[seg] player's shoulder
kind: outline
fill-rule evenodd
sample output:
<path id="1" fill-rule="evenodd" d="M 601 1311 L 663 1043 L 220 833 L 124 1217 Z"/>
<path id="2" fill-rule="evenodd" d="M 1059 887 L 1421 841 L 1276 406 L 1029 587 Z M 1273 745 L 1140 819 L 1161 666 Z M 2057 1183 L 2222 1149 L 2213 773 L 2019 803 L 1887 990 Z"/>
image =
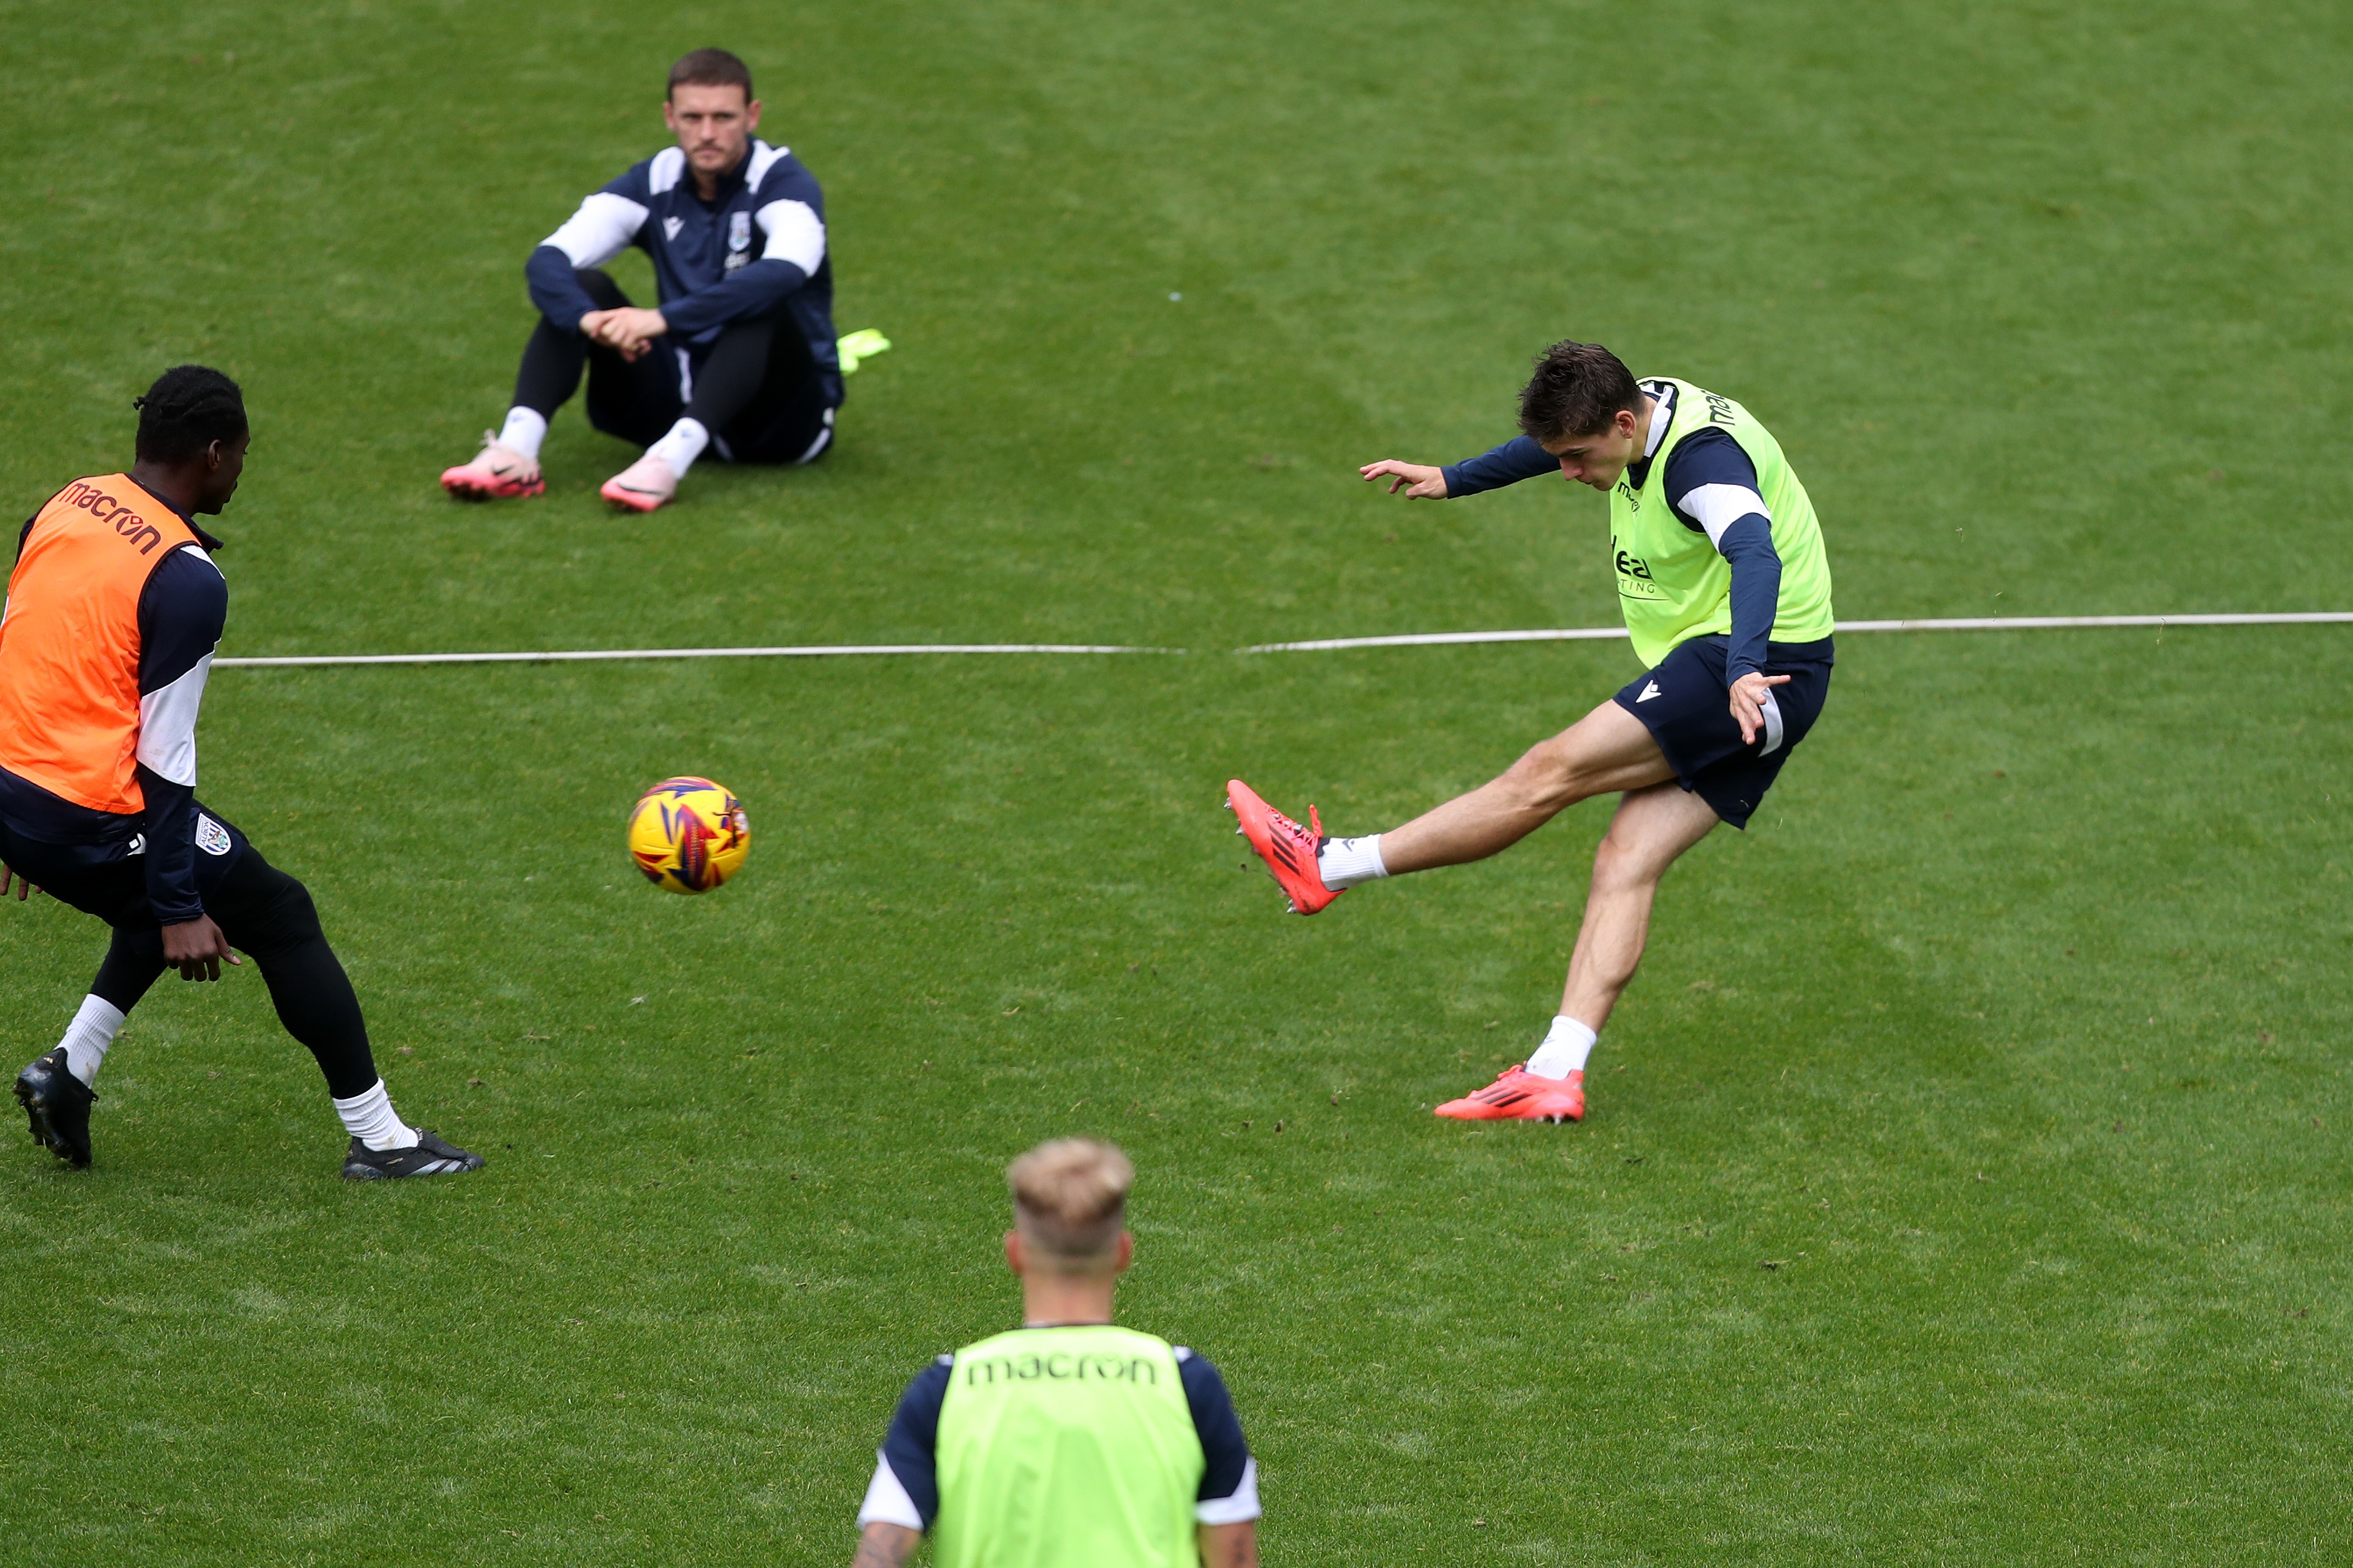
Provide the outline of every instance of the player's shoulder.
<path id="1" fill-rule="evenodd" d="M 155 575 L 185 581 L 194 590 L 209 595 L 216 589 L 225 595 L 226 580 L 212 554 L 200 543 L 185 542 L 175 548 L 156 569 Z"/>
<path id="2" fill-rule="evenodd" d="M 1190 1346 L 1172 1345 L 1171 1350 L 1177 1365 L 1179 1378 L 1189 1400 L 1197 1405 L 1220 1404 L 1230 1405 L 1230 1398 L 1222 1373 L 1212 1362 Z"/>
<path id="3" fill-rule="evenodd" d="M 753 143 L 750 163 L 745 174 L 745 184 L 760 204 L 777 199 L 801 200 L 814 206 L 821 204 L 821 188 L 812 174 L 787 147 L 779 147 L 756 140 Z"/>
<path id="4" fill-rule="evenodd" d="M 956 1358 L 955 1352 L 943 1352 L 928 1363 L 910 1380 L 902 1396 L 902 1406 L 927 1405 L 935 1411 L 952 1378 Z"/>
<path id="5" fill-rule="evenodd" d="M 1754 489 L 1759 482 L 1756 467 L 1747 451 L 1736 437 L 1718 425 L 1703 425 L 1684 434 L 1668 454 L 1664 477 L 1669 495 L 1678 501 L 1694 490 L 1714 484 Z"/>
<path id="6" fill-rule="evenodd" d="M 163 614 L 193 626 L 212 626 L 216 637 L 227 606 L 228 589 L 225 576 L 208 552 L 196 543 L 185 543 L 170 552 L 149 574 L 140 596 L 143 614 Z"/>
<path id="7" fill-rule="evenodd" d="M 685 174 L 685 153 L 673 144 L 636 163 L 602 188 L 602 194 L 616 195 L 643 205 L 679 186 Z"/>

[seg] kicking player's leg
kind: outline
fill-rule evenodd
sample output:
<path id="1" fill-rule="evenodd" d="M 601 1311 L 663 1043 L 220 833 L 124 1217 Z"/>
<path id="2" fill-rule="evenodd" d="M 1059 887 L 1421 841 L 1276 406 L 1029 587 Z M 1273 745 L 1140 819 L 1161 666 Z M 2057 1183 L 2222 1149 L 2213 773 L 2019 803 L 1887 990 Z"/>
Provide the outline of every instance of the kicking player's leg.
<path id="1" fill-rule="evenodd" d="M 1590 888 L 1558 1015 L 1544 1042 L 1525 1065 L 1507 1068 L 1488 1087 L 1435 1108 L 1435 1114 L 1451 1119 L 1577 1121 L 1584 1114 L 1583 1072 L 1598 1035 L 1641 963 L 1658 883 L 1674 859 L 1706 836 L 1722 820 L 1705 800 L 1671 781 L 1626 791 L 1597 852 Z"/>
<path id="2" fill-rule="evenodd" d="M 1532 748 L 1503 775 L 1388 832 L 1355 838 L 1324 837 L 1314 811 L 1305 828 L 1271 808 L 1239 780 L 1229 782 L 1229 805 L 1239 816 L 1240 829 L 1267 863 L 1298 913 L 1314 913 L 1348 888 L 1385 877 L 1483 859 L 1510 847 L 1572 805 L 1598 795 L 1640 789 L 1673 778 L 1674 772 L 1648 728 L 1614 700 L 1603 703 L 1567 731 Z"/>
<path id="3" fill-rule="evenodd" d="M 1599 1034 L 1636 971 L 1646 945 L 1651 912 L 1660 881 L 1672 863 L 1717 826 L 1721 819 L 1704 799 L 1669 782 L 1626 793 L 1596 854 L 1591 883 L 1564 992 L 1560 1016 L 1582 1024 L 1589 1034 Z"/>
<path id="4" fill-rule="evenodd" d="M 1642 789 L 1672 778 L 1674 773 L 1649 729 L 1612 700 L 1604 702 L 1571 729 L 1534 747 L 1500 777 L 1378 837 L 1386 876 L 1481 860 L 1510 847 L 1569 806 L 1599 795 Z"/>
<path id="5" fill-rule="evenodd" d="M 302 883 L 271 866 L 248 844 L 206 901 L 229 942 L 256 959 L 284 1028 L 316 1057 L 340 1119 L 353 1139 L 343 1173 L 354 1178 L 433 1174 L 480 1168 L 481 1160 L 401 1121 L 376 1070 L 360 1008 L 348 977 L 327 942 L 312 900 Z"/>

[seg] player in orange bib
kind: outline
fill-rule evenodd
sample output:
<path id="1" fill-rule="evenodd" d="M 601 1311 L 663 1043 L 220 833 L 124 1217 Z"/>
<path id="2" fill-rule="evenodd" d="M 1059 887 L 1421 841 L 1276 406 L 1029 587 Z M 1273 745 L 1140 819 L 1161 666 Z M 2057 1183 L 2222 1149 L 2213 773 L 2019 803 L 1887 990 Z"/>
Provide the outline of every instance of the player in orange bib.
<path id="1" fill-rule="evenodd" d="M 195 726 L 203 689 L 226 621 L 227 584 L 211 557 L 222 545 L 194 520 L 220 512 L 239 484 L 250 436 L 239 388 L 220 372 L 186 364 L 166 372 L 141 400 L 135 462 L 128 472 L 80 479 L 51 498 L 24 527 L 0 624 L 0 894 L 16 882 L 19 902 L 37 888 L 113 927 L 112 945 L 60 1045 L 24 1068 L 14 1086 L 37 1141 L 75 1165 L 88 1165 L 94 1077 L 128 1014 L 167 966 L 187 980 L 215 980 L 239 948 L 256 959 L 282 1024 L 316 1056 L 350 1140 L 342 1173 L 355 1180 L 426 1175 L 480 1168 L 481 1160 L 401 1121 L 376 1071 L 358 1003 L 302 884 L 268 863 L 237 829 L 196 802 Z"/>

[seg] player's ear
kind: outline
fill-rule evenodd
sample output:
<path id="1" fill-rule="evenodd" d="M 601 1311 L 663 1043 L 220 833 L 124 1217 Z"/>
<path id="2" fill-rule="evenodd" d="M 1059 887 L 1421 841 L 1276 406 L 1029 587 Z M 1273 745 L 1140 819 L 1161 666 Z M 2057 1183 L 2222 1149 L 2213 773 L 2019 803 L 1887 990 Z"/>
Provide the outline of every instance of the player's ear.
<path id="1" fill-rule="evenodd" d="M 1018 1230 L 1009 1230 L 1004 1235 L 1003 1243 L 1004 1255 L 1009 1269 L 1018 1277 L 1024 1272 L 1023 1248 Z"/>
<path id="2" fill-rule="evenodd" d="M 747 132 L 755 132 L 759 124 L 762 107 L 760 100 L 754 100 L 747 104 L 745 123 Z"/>
<path id="3" fill-rule="evenodd" d="M 1123 1230 L 1117 1241 L 1114 1261 L 1114 1273 L 1124 1273 L 1132 1266 L 1134 1250 L 1134 1238 L 1132 1231 Z"/>

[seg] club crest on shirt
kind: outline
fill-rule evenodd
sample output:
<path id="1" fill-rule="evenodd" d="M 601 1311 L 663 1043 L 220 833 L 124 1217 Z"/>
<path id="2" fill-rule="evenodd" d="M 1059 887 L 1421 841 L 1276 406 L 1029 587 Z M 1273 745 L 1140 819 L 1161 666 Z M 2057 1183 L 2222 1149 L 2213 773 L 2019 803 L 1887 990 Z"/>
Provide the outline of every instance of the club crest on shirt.
<path id="1" fill-rule="evenodd" d="M 663 219 L 663 228 L 666 240 L 675 241 L 683 226 L 683 217 L 670 215 Z"/>
<path id="2" fill-rule="evenodd" d="M 729 250 L 739 252 L 748 249 L 751 240 L 751 214 L 741 209 L 731 214 L 728 236 Z"/>
<path id="3" fill-rule="evenodd" d="M 200 812 L 195 819 L 195 844 L 198 848 L 214 857 L 227 856 L 232 847 L 231 837 L 224 826 Z"/>

